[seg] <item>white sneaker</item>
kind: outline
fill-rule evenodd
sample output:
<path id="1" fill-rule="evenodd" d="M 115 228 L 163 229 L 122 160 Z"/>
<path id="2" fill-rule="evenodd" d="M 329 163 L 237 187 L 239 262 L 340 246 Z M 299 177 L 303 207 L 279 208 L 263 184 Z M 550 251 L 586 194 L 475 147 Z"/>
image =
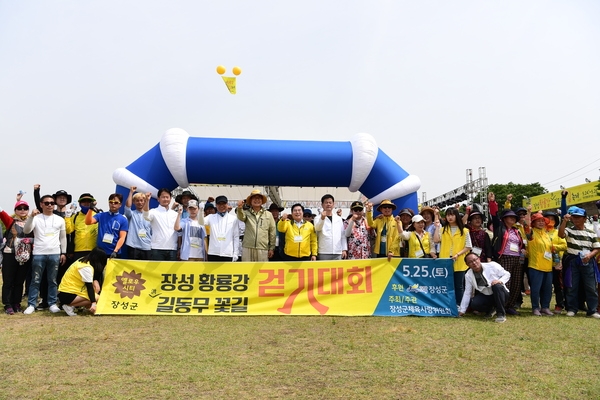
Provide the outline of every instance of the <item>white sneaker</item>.
<path id="1" fill-rule="evenodd" d="M 75 312 L 75 308 L 71 306 L 64 304 L 66 305 L 62 305 L 63 310 L 65 311 L 68 316 L 77 316 L 77 313 Z"/>
<path id="2" fill-rule="evenodd" d="M 571 311 L 568 311 L 566 315 L 568 317 L 573 317 L 575 316 L 575 312 Z"/>
<path id="3" fill-rule="evenodd" d="M 588 317 L 598 319 L 600 319 L 600 315 L 597 311 L 596 313 L 594 313 L 590 315 L 588 315 Z"/>
<path id="4" fill-rule="evenodd" d="M 29 315 L 35 312 L 35 307 L 34 307 L 30 305 L 23 311 L 23 314 L 28 315 Z"/>
<path id="5" fill-rule="evenodd" d="M 53 313 L 57 313 L 61 311 L 59 307 L 55 304 L 54 304 L 49 307 L 49 311 Z"/>

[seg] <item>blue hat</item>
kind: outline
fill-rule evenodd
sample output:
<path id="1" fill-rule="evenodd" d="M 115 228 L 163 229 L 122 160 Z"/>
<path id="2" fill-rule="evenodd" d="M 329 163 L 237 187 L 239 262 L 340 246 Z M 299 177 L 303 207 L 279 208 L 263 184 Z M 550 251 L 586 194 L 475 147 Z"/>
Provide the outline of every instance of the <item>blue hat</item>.
<path id="1" fill-rule="evenodd" d="M 305 208 L 303 214 L 304 215 L 310 215 L 314 217 L 316 216 L 316 215 L 312 213 L 311 209 Z"/>
<path id="2" fill-rule="evenodd" d="M 212 208 L 214 209 L 215 208 L 214 204 L 213 204 L 209 202 L 207 202 L 204 207 L 205 210 Z"/>
<path id="3" fill-rule="evenodd" d="M 585 217 L 586 215 L 586 210 L 583 209 L 575 206 L 573 206 L 568 209 L 567 213 L 571 215 L 572 216 L 581 216 Z"/>

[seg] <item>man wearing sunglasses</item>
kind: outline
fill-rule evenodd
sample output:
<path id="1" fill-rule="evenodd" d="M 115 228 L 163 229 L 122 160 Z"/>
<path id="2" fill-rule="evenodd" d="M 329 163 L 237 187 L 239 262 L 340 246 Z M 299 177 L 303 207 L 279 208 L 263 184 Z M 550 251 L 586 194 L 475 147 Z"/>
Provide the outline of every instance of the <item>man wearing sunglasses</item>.
<path id="1" fill-rule="evenodd" d="M 129 227 L 129 223 L 126 217 L 119 213 L 123 196 L 118 193 L 114 193 L 109 196 L 109 211 L 95 214 L 89 209 L 86 215 L 85 221 L 86 225 L 98 224 L 97 246 L 104 250 L 111 258 L 116 258 L 121 255 Z"/>
<path id="2" fill-rule="evenodd" d="M 34 233 L 35 245 L 32 252 L 33 256 L 32 265 L 32 278 L 29 290 L 28 306 L 24 312 L 27 316 L 35 311 L 37 303 L 42 273 L 47 270 L 48 286 L 48 302 L 50 311 L 56 313 L 60 311 L 57 305 L 57 276 L 59 264 L 65 264 L 67 245 L 65 223 L 64 219 L 54 214 L 55 201 L 51 195 L 44 195 L 41 199 L 42 214 L 38 209 L 34 209 L 31 215 L 27 220 L 23 229 L 25 234 Z"/>

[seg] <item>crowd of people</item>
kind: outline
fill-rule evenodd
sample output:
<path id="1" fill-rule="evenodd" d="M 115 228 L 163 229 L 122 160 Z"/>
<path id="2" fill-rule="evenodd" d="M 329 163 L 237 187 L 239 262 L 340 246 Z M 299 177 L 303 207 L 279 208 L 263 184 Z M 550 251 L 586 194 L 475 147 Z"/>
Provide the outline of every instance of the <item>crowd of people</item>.
<path id="1" fill-rule="evenodd" d="M 233 209 L 227 197 L 220 195 L 202 202 L 187 189 L 173 199 L 171 191 L 163 188 L 157 194 L 158 206 L 150 209 L 151 194 L 139 192 L 132 186 L 126 199 L 118 192 L 108 196 L 109 211 L 96 209 L 96 199 L 89 193 L 81 194 L 76 203 L 72 203 L 72 196 L 62 189 L 51 195 L 40 196 L 40 185 L 34 185 L 35 206 L 31 209 L 18 193 L 12 216 L 0 208 L 0 219 L 4 226 L 2 246 L 2 300 L 6 314 L 31 314 L 38 310 L 60 311 L 59 303 L 68 315 L 77 315 L 77 307 L 85 307 L 94 313 L 102 285 L 103 270 L 109 258 L 124 258 L 136 260 L 230 262 L 304 261 L 403 257 L 409 258 L 453 259 L 455 300 L 461 316 L 470 310 L 501 322 L 506 321 L 506 315 L 518 315 L 524 295 L 531 294 L 532 314 L 537 316 L 565 314 L 571 316 L 584 309 L 589 317 L 600 318 L 598 306 L 600 273 L 596 260 L 600 247 L 597 222 L 593 230 L 586 227 L 587 211 L 574 206 L 567 209 L 565 191 L 560 215 L 550 211 L 533 213 L 530 208 L 511 209 L 511 194 L 500 211 L 493 192 L 488 197 L 489 213 L 470 206 L 462 214 L 456 206 L 442 211 L 434 207 L 423 207 L 417 212 L 405 207 L 394 216 L 397 206 L 389 200 L 383 200 L 376 208 L 379 214 L 374 217 L 372 202 L 353 201 L 349 215 L 344 219 L 331 194 L 321 197 L 321 210 L 318 215 L 296 202 L 288 215 L 280 205 L 273 203 L 266 209 L 267 196 L 255 189 Z M 20 309 L 24 291 L 27 298 L 26 309 Z M 553 311 L 550 306 L 553 291 L 557 302 Z"/>

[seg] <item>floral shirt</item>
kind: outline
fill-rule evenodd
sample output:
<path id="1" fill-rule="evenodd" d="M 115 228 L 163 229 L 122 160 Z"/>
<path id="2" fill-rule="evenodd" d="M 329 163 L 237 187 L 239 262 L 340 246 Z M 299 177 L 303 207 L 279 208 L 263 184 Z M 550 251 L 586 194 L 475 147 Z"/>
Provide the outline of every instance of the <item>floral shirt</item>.
<path id="1" fill-rule="evenodd" d="M 366 219 L 363 218 L 357 223 L 352 224 L 350 236 L 348 236 L 349 230 L 349 220 L 344 220 L 344 226 L 346 233 L 348 244 L 348 259 L 366 259 L 371 257 L 371 238 L 372 230 L 367 226 Z"/>

